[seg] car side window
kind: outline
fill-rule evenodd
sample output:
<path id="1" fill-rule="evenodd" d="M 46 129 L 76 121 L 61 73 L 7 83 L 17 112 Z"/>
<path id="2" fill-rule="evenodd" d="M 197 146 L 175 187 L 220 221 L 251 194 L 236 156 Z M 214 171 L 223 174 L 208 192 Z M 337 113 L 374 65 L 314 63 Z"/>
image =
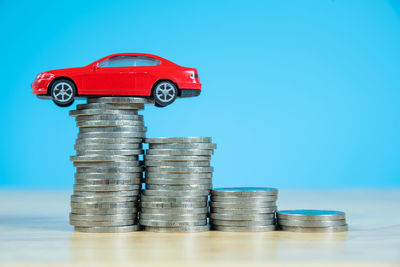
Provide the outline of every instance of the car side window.
<path id="1" fill-rule="evenodd" d="M 155 66 L 160 65 L 161 62 L 158 60 L 153 58 L 141 56 L 116 56 L 107 59 L 99 63 L 98 66 L 99 68 L 108 67 L 126 67 L 145 66 Z"/>

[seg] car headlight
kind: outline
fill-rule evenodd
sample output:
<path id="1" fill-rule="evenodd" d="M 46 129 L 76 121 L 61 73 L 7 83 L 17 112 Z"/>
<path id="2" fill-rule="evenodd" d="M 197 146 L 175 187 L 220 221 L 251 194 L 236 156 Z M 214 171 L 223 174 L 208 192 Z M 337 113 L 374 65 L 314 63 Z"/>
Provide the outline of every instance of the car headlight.
<path id="1" fill-rule="evenodd" d="M 37 75 L 36 79 L 51 79 L 54 75 L 50 73 L 41 73 Z"/>

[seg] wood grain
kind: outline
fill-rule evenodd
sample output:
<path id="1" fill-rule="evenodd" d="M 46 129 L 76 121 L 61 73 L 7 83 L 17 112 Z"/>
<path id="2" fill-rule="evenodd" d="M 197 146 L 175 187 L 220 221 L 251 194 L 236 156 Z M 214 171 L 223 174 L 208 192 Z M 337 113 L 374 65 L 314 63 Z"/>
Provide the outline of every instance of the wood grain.
<path id="1" fill-rule="evenodd" d="M 310 208 L 315 209 L 334 209 L 346 211 L 350 229 L 348 233 L 312 234 L 281 232 L 249 233 L 211 232 L 183 234 L 138 232 L 114 234 L 100 234 L 74 233 L 72 228 L 68 223 L 69 201 L 69 192 L 58 191 L 42 192 L 1 190 L 0 195 L 0 264 L 14 266 L 38 265 L 43 266 L 85 266 L 92 265 L 101 266 L 118 265 L 122 266 L 143 265 L 179 266 L 183 265 L 196 266 L 277 266 L 325 266 L 349 265 L 356 266 L 400 266 L 400 190 L 295 191 L 291 190 L 281 190 L 278 203 L 280 209 Z"/>

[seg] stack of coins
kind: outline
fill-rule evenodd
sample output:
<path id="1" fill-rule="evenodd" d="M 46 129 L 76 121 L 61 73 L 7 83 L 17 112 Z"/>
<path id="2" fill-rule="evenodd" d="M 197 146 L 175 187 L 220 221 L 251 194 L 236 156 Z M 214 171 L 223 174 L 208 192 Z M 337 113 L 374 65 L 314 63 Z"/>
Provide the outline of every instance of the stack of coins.
<path id="1" fill-rule="evenodd" d="M 211 199 L 210 206 L 211 210 L 210 219 L 211 226 L 213 230 L 226 231 L 269 231 L 276 230 L 275 214 L 277 207 L 276 205 L 278 190 L 274 188 L 252 187 L 246 188 L 241 187 L 237 188 L 221 188 L 213 189 L 211 193 Z"/>
<path id="2" fill-rule="evenodd" d="M 139 110 L 144 109 L 144 104 L 149 101 L 143 98 L 121 97 L 100 97 L 98 98 L 88 98 L 88 104 L 77 105 L 77 109 L 70 112 L 70 116 L 76 117 L 76 121 L 79 128 L 79 132 L 75 147 L 76 155 L 70 158 L 76 168 L 74 192 L 71 198 L 71 205 L 70 224 L 74 226 L 76 231 L 91 232 L 122 232 L 139 230 L 138 219 L 138 202 L 144 169 L 139 157 L 143 153 L 142 144 L 146 131 L 142 116 L 137 114 Z"/>
<path id="3" fill-rule="evenodd" d="M 345 213 L 340 211 L 320 210 L 286 210 L 277 212 L 278 224 L 281 230 L 285 231 L 298 232 L 339 232 L 348 231 L 348 226 L 346 223 Z"/>
<path id="4" fill-rule="evenodd" d="M 162 137 L 160 138 L 147 138 L 146 143 L 150 144 L 145 156 L 146 176 L 145 181 L 146 185 L 146 189 L 141 197 L 141 203 L 140 224 L 144 226 L 144 230 L 148 231 L 165 232 L 197 232 L 210 230 L 207 223 L 208 211 L 208 199 L 210 191 L 212 187 L 212 175 L 213 169 L 210 165 L 211 156 L 216 145 L 211 143 L 211 137 Z"/>

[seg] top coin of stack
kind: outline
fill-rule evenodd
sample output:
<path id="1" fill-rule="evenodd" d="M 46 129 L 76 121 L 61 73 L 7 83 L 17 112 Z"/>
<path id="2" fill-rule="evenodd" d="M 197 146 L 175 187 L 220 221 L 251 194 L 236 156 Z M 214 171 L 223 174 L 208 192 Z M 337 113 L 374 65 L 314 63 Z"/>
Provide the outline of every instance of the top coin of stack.
<path id="1" fill-rule="evenodd" d="M 137 220 L 138 206 L 138 198 L 140 193 L 143 168 L 142 163 L 139 159 L 139 155 L 143 154 L 142 144 L 146 131 L 142 117 L 137 111 L 143 109 L 147 100 L 142 98 L 122 97 L 100 97 L 98 98 L 88 98 L 88 104 L 77 105 L 77 109 L 70 112 L 71 116 L 75 117 L 79 131 L 78 138 L 75 145 L 76 155 L 71 157 L 77 170 L 75 177 L 74 194 L 71 198 L 71 206 L 70 223 L 75 226 L 75 230 L 89 232 L 117 232 L 138 230 Z"/>
<path id="2" fill-rule="evenodd" d="M 285 210 L 277 212 L 278 224 L 281 230 L 285 231 L 300 232 L 342 232 L 348 230 L 348 225 L 346 224 L 345 213 L 340 211 L 320 210 Z"/>
<path id="3" fill-rule="evenodd" d="M 276 205 L 278 190 L 274 188 L 252 187 L 240 187 L 238 188 L 221 188 L 213 189 L 211 193 L 211 199 L 210 206 L 211 208 L 210 221 L 212 229 L 223 231 L 270 231 L 276 229 L 275 220 Z"/>
<path id="4" fill-rule="evenodd" d="M 140 224 L 145 226 L 144 229 L 148 231 L 167 232 L 196 232 L 210 230 L 207 224 L 208 206 L 208 197 L 212 184 L 212 175 L 213 169 L 210 165 L 211 156 L 216 145 L 211 143 L 211 137 L 161 137 L 159 138 L 147 138 L 145 143 L 149 143 L 149 148 L 146 152 L 145 158 L 146 174 L 146 187 L 141 198 L 141 205 Z"/>

